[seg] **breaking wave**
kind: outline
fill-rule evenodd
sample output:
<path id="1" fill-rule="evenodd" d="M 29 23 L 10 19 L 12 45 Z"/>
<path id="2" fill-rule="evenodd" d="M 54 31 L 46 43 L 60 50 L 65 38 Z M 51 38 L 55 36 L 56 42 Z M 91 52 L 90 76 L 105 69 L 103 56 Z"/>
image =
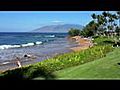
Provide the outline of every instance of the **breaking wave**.
<path id="1" fill-rule="evenodd" d="M 49 37 L 54 38 L 56 36 L 54 35 L 47 35 L 44 37 Z"/>
<path id="2" fill-rule="evenodd" d="M 17 48 L 27 47 L 37 45 L 39 45 L 43 43 L 40 41 L 36 41 L 38 42 L 24 44 L 18 45 L 0 45 L 0 49 L 4 49 Z"/>

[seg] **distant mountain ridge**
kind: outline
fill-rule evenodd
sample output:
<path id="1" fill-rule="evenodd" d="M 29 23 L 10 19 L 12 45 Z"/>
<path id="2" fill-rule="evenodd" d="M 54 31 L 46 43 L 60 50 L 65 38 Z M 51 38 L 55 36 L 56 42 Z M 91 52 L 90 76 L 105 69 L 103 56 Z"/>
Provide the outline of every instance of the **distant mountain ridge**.
<path id="1" fill-rule="evenodd" d="M 40 28 L 38 28 L 34 30 L 30 31 L 33 32 L 44 32 L 42 33 L 47 32 L 61 33 L 63 32 L 64 33 L 68 32 L 70 28 L 82 29 L 84 26 L 77 24 L 64 24 L 60 25 L 54 25 L 44 26 Z"/>

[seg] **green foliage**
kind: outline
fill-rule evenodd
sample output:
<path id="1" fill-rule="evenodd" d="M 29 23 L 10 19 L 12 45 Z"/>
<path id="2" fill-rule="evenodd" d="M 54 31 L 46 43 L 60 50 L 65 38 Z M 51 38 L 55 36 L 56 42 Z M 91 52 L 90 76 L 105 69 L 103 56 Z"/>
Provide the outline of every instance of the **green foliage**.
<path id="1" fill-rule="evenodd" d="M 70 36 L 78 36 L 80 34 L 80 30 L 71 28 L 68 33 Z"/>
<path id="2" fill-rule="evenodd" d="M 107 36 L 103 36 L 99 37 L 101 36 L 96 36 L 96 39 L 95 37 L 93 42 L 98 44 L 99 45 L 111 45 L 111 47 L 114 43 L 114 36 L 113 38 L 109 37 L 109 39 Z"/>
<path id="3" fill-rule="evenodd" d="M 94 35 L 94 31 L 92 29 L 88 28 L 84 28 L 82 32 L 81 30 L 81 34 L 79 34 L 85 37 L 93 36 Z"/>
<path id="4" fill-rule="evenodd" d="M 113 13 L 109 11 L 106 11 L 102 12 L 102 14 L 98 14 L 98 15 L 94 13 L 91 15 L 91 16 L 96 23 L 97 25 L 97 30 L 96 31 L 98 32 L 95 32 L 97 36 L 99 33 L 99 35 L 103 35 L 106 36 L 104 35 L 109 36 L 113 36 L 114 32 L 115 33 L 115 29 L 118 36 L 119 35 L 118 28 L 117 29 L 118 25 L 120 28 L 120 16 L 119 11 L 114 13 Z M 119 20 L 119 24 L 116 23 L 117 20 Z M 112 33 L 110 35 L 109 32 L 110 32 Z M 112 32 L 110 31 L 114 31 Z"/>
<path id="5" fill-rule="evenodd" d="M 117 36 L 120 36 L 120 28 L 118 26 L 116 29 Z"/>
<path id="6" fill-rule="evenodd" d="M 96 19 L 97 17 L 95 13 L 94 13 L 91 15 L 93 19 Z"/>
<path id="7" fill-rule="evenodd" d="M 90 23 L 86 25 L 86 27 L 80 32 L 80 36 L 81 35 L 85 37 L 94 36 L 94 35 L 96 32 L 97 28 L 97 24 L 93 21 L 90 22 Z"/>

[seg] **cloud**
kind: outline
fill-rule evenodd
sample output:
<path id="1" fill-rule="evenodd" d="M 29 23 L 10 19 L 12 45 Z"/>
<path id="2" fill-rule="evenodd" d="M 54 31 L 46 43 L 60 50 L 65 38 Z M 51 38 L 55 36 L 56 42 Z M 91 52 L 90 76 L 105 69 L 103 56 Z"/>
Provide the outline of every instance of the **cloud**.
<path id="1" fill-rule="evenodd" d="M 55 23 L 62 23 L 64 21 L 57 20 L 55 20 L 51 22 Z"/>

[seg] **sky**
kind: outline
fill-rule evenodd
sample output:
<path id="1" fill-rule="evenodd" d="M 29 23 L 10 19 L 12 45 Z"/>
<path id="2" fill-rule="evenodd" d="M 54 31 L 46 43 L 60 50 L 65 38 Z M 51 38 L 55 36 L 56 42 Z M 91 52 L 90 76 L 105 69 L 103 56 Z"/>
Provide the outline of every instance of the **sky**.
<path id="1" fill-rule="evenodd" d="M 84 26 L 89 23 L 88 22 L 92 20 L 91 15 L 93 13 L 99 14 L 103 11 L 0 11 L 0 32 L 26 32 L 31 31 L 35 29 L 39 28 L 43 26 L 49 25 L 62 24 L 79 24 Z"/>

